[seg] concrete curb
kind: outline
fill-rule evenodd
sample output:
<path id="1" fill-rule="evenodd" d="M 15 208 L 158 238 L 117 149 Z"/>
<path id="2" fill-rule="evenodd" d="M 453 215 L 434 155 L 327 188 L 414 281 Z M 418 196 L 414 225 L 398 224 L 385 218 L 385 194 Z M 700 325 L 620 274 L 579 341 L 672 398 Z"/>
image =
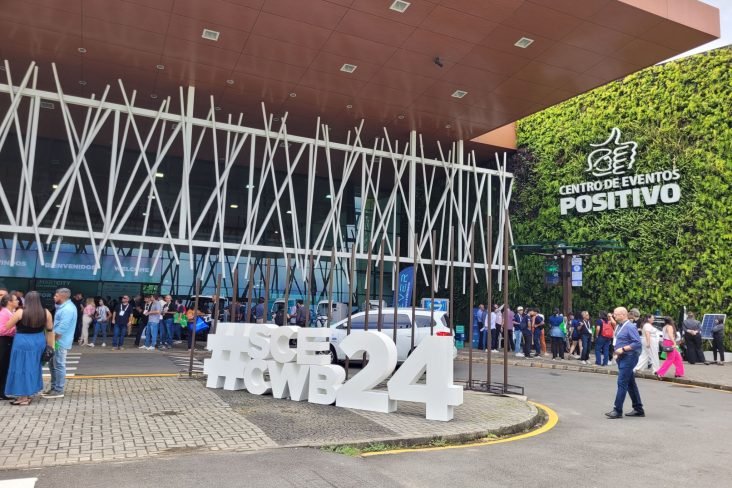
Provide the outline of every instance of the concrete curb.
<path id="1" fill-rule="evenodd" d="M 616 369 L 598 367 L 593 365 L 585 365 L 577 366 L 560 363 L 550 363 L 528 360 L 509 360 L 508 365 L 513 366 L 528 367 L 559 370 L 610 375 L 616 375 L 618 374 Z M 728 392 L 732 392 L 732 386 L 712 383 L 684 378 L 663 378 L 663 382 L 708 388 Z M 659 381 L 652 373 L 639 372 L 635 374 L 637 378 Z M 473 361 L 477 363 L 486 364 L 485 358 L 475 358 L 474 356 Z M 491 360 L 491 365 L 503 365 L 502 361 Z M 456 361 L 468 362 L 468 358 L 459 356 Z"/>
<path id="2" fill-rule="evenodd" d="M 495 429 L 444 435 L 410 436 L 400 436 L 384 438 L 377 438 L 361 441 L 342 443 L 308 443 L 297 445 L 288 445 L 283 447 L 304 447 L 315 448 L 348 446 L 360 449 L 375 444 L 381 444 L 393 448 L 405 448 L 428 445 L 433 440 L 440 439 L 450 444 L 458 444 L 469 443 L 489 436 L 502 437 L 524 433 L 539 427 L 546 423 L 548 419 L 546 412 L 527 401 L 527 403 L 536 411 L 530 419 L 516 424 Z"/>

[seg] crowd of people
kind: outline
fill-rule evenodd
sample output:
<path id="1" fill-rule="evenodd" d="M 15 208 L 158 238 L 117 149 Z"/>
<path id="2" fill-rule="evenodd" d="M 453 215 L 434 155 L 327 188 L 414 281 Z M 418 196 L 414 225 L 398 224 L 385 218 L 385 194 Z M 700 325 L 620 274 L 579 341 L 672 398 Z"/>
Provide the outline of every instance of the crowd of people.
<path id="1" fill-rule="evenodd" d="M 547 318 L 536 308 L 517 307 L 515 311 L 508 309 L 508 320 L 504 328 L 505 315 L 502 306 L 494 305 L 489 313 L 481 303 L 473 312 L 473 327 L 480 332 L 478 346 L 481 350 L 497 352 L 505 344 L 506 348 L 520 358 L 551 356 L 552 360 L 561 359 L 575 359 L 586 365 L 592 362 L 590 355 L 594 355 L 594 364 L 601 367 L 614 365 L 613 346 L 617 340 L 618 322 L 612 313 L 600 311 L 594 319 L 585 311 L 564 315 L 557 309 Z M 629 321 L 638 332 L 642 345 L 634 371 L 649 369 L 662 378 L 673 364 L 676 377 L 684 376 L 682 347 L 688 364 L 707 363 L 702 348 L 701 325 L 692 311 L 688 313 L 679 331 L 673 319 L 664 317 L 661 331 L 654 324 L 658 317 L 650 314 L 643 315 L 634 307 L 628 313 Z M 714 363 L 724 365 L 724 324 L 720 321 L 714 324 L 712 342 Z M 661 366 L 659 359 L 660 352 L 665 355 L 665 362 Z"/>

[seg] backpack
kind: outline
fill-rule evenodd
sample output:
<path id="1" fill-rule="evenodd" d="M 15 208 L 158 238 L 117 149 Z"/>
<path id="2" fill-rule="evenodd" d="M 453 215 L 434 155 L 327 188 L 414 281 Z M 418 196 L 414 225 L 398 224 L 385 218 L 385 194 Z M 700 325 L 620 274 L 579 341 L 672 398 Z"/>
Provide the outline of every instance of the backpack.
<path id="1" fill-rule="evenodd" d="M 281 326 L 285 325 L 285 316 L 284 309 L 278 309 L 275 314 L 274 319 L 274 323 L 279 326 Z"/>
<path id="2" fill-rule="evenodd" d="M 602 324 L 601 331 L 601 336 L 607 338 L 613 338 L 614 336 L 614 330 L 611 324 L 607 321 L 602 320 Z"/>

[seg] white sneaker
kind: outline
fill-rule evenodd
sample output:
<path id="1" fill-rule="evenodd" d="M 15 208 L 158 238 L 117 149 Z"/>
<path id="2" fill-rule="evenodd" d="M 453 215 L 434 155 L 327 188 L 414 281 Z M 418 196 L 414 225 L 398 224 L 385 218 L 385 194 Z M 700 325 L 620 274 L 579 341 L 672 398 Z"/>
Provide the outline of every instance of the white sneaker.
<path id="1" fill-rule="evenodd" d="M 492 352 L 497 353 L 500 351 L 496 349 L 493 349 Z"/>
<path id="2" fill-rule="evenodd" d="M 153 346 L 151 346 L 146 348 L 148 349 L 146 350 L 153 351 L 155 350 L 155 347 Z"/>
<path id="3" fill-rule="evenodd" d="M 93 347 L 91 348 L 95 347 L 95 344 L 94 343 L 90 343 L 89 346 L 89 347 Z"/>
<path id="4" fill-rule="evenodd" d="M 147 349 L 147 347 L 143 345 L 138 347 L 140 349 Z"/>
<path id="5" fill-rule="evenodd" d="M 106 343 L 103 342 L 101 346 L 102 347 L 106 347 Z"/>
<path id="6" fill-rule="evenodd" d="M 517 352 L 516 357 L 525 357 L 523 353 L 518 353 Z"/>

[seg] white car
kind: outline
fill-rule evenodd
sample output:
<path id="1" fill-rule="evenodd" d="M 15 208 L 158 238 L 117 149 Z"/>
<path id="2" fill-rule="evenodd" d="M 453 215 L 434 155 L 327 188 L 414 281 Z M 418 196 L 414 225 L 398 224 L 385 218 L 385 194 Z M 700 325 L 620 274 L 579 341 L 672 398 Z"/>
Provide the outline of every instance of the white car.
<path id="1" fill-rule="evenodd" d="M 397 313 L 397 362 L 404 362 L 410 354 L 412 334 L 411 308 L 398 308 Z M 345 361 L 346 356 L 338 344 L 347 336 L 347 318 L 331 325 L 331 363 Z M 416 322 L 414 344 L 416 348 L 424 338 L 430 336 L 430 311 L 425 309 L 416 309 L 415 314 Z M 434 311 L 434 334 L 440 336 L 452 336 L 447 320 L 446 312 Z M 394 324 L 394 308 L 389 308 L 382 309 L 383 317 L 382 332 L 393 338 Z M 364 330 L 365 312 L 359 312 L 352 315 L 351 322 L 351 331 Z M 378 310 L 369 312 L 368 330 L 378 330 Z M 453 358 L 457 357 L 457 349 L 453 346 Z M 360 359 L 352 359 L 356 362 Z"/>

